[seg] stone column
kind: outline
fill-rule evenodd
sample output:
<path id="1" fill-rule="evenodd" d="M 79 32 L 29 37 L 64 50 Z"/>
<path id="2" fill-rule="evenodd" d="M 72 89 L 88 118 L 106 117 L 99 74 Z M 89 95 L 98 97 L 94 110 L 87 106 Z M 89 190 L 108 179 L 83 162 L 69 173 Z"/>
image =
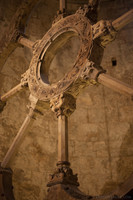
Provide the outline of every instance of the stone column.
<path id="1" fill-rule="evenodd" d="M 67 164 L 68 162 L 68 120 L 67 116 L 63 115 L 60 115 L 58 118 L 58 162 L 57 164 L 59 165 L 64 163 Z"/>
<path id="2" fill-rule="evenodd" d="M 55 173 L 50 176 L 50 180 L 48 184 L 47 185 L 48 187 L 59 184 L 69 184 L 78 186 L 79 184 L 77 181 L 77 174 L 73 176 L 73 172 L 71 168 L 70 169 L 70 165 L 68 157 L 68 117 L 73 113 L 76 108 L 76 100 L 72 95 L 68 94 L 62 94 L 57 97 L 51 100 L 51 108 L 53 112 L 55 112 L 56 115 L 58 119 L 58 157 L 57 168 L 55 172 Z"/>

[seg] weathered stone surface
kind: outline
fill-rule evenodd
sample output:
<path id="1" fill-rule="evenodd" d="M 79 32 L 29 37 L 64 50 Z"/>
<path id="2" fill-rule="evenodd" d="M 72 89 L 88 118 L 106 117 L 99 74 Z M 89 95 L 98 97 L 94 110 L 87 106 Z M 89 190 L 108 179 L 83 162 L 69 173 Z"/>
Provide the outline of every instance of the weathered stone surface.
<path id="1" fill-rule="evenodd" d="M 133 129 L 133 109 L 132 111 L 133 102 L 129 99 L 100 85 L 87 87 L 77 100 L 77 109 L 70 118 L 69 131 L 69 153 L 71 166 L 75 173 L 78 173 L 79 177 L 80 189 L 87 194 L 94 195 L 104 194 L 112 190 L 119 184 L 123 182 L 133 172 L 133 141 L 132 137 Z M 57 120 L 55 115 L 49 110 L 44 110 L 43 115 L 36 115 L 37 120 L 33 120 L 30 128 L 17 153 L 9 165 L 13 171 L 13 179 L 15 195 L 16 200 L 41 200 L 45 198 L 47 191 L 46 185 L 48 181 L 49 174 L 53 173 L 57 160 Z M 133 22 L 118 33 L 116 40 L 107 46 L 104 52 L 102 63 L 103 68 L 111 75 L 127 83 L 132 85 L 133 81 L 133 58 L 132 54 L 133 48 Z M 0 115 L 0 160 L 1 162 L 7 150 L 26 116 L 29 92 L 24 91 L 9 99 L 3 111 Z M 27 71 L 32 54 L 28 48 L 17 48 L 7 61 L 0 73 L 0 94 L 3 94 L 19 83 L 21 74 Z M 58 6 L 58 1 L 48 1 L 41 0 L 41 1 L 31 15 L 26 30 L 27 35 L 33 40 L 40 39 L 50 27 Z M 101 1 L 99 9 L 99 19 L 115 19 L 128 10 L 133 4 L 132 0 L 124 1 L 114 0 L 116 1 Z M 10 19 L 13 15 L 20 2 L 21 1 L 2 0 L 0 3 L 0 18 L 1 36 L 9 25 Z M 79 5 L 78 3 L 70 4 L 69 0 L 69 8 L 76 10 Z M 112 66 L 112 58 L 116 58 L 117 62 L 117 66 Z M 65 56 L 69 52 L 66 50 Z M 58 59 L 55 64 L 58 65 Z"/>

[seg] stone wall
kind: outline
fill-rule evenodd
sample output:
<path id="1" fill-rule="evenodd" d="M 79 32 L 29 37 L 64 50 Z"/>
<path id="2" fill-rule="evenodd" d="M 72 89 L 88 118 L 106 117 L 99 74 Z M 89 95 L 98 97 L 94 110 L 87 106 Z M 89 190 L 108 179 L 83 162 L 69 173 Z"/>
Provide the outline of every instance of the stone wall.
<path id="1" fill-rule="evenodd" d="M 87 194 L 93 195 L 106 194 L 129 177 L 133 170 L 133 102 L 129 98 L 119 94 L 101 85 L 97 86 L 91 86 L 85 89 L 79 97 L 77 101 L 77 109 L 72 115 L 69 120 L 69 154 L 71 165 L 75 173 L 78 173 L 80 185 L 80 189 Z M 57 120 L 55 115 L 49 110 L 44 110 L 43 115 L 38 115 L 32 121 L 29 129 L 26 134 L 18 151 L 10 163 L 13 173 L 13 177 L 14 191 L 16 200 L 44 200 L 47 190 L 46 185 L 49 179 L 49 174 L 53 172 L 57 161 Z M 118 33 L 115 41 L 108 45 L 105 50 L 101 65 L 107 70 L 107 73 L 131 85 L 133 84 L 133 28 L 133 22 Z M 20 93 L 9 99 L 4 110 L 0 115 L 0 160 L 2 160 L 27 114 L 27 109 L 29 90 Z M 11 54 L 0 73 L 0 94 L 4 93 L 19 83 L 21 74 L 25 72 L 28 68 L 32 55 L 31 50 L 25 48 L 18 48 Z M 31 14 L 26 30 L 26 34 L 33 40 L 40 39 L 50 27 L 58 6 L 58 1 L 52 0 L 41 0 L 34 11 Z M 99 7 L 99 19 L 108 19 L 112 20 L 116 18 L 133 7 L 133 0 L 102 0 Z M 6 30 L 15 11 L 20 4 L 20 0 L 0 0 L 0 24 L 1 36 Z M 79 6 L 74 0 L 71 5 L 69 0 L 68 8 L 74 11 Z M 117 60 L 117 65 L 112 67 L 112 58 Z"/>

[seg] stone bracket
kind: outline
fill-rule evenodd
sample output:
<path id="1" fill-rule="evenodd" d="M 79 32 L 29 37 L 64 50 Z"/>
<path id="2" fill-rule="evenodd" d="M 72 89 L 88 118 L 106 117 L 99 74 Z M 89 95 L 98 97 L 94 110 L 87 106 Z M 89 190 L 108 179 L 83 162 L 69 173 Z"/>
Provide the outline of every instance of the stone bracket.
<path id="1" fill-rule="evenodd" d="M 96 24 L 92 26 L 93 40 L 94 40 L 99 37 L 100 37 L 101 45 L 104 47 L 109 43 L 113 41 L 113 39 L 114 41 L 117 33 L 117 32 L 112 25 L 112 22 L 111 22 L 107 20 L 100 20 L 100 21 L 96 23 Z"/>
<path id="2" fill-rule="evenodd" d="M 88 60 L 85 65 L 83 71 L 80 76 L 80 78 L 82 81 L 89 82 L 91 84 L 95 84 L 97 83 L 97 79 L 99 75 L 99 74 L 104 73 L 107 71 L 105 70 L 100 66 L 95 65 L 95 63 L 91 61 Z"/>

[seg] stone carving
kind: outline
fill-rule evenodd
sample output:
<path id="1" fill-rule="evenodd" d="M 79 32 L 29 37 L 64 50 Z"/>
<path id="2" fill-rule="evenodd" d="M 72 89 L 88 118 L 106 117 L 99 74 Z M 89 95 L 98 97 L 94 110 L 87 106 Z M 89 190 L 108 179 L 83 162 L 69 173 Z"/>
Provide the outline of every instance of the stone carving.
<path id="1" fill-rule="evenodd" d="M 93 32 L 94 39 L 98 37 L 100 35 L 101 46 L 102 45 L 104 47 L 109 43 L 113 41 L 114 39 L 115 41 L 115 37 L 117 33 L 117 32 L 112 25 L 112 22 L 111 22 L 107 20 L 102 20 L 98 22 L 93 26 L 92 32 Z"/>
<path id="2" fill-rule="evenodd" d="M 89 57 L 92 46 L 92 44 L 91 29 L 89 20 L 83 16 L 80 16 L 76 14 L 69 16 L 61 20 L 60 23 L 56 23 L 42 39 L 39 43 L 34 52 L 34 55 L 31 61 L 30 68 L 30 74 L 28 82 L 30 91 L 32 95 L 37 96 L 40 100 L 45 101 L 47 101 L 56 96 L 60 95 L 60 94 L 65 92 L 76 80 L 82 69 L 87 58 Z M 62 36 L 62 38 L 61 45 L 63 44 L 62 43 L 66 43 L 68 39 L 75 35 L 79 37 L 82 42 L 80 47 L 79 54 L 71 71 L 64 76 L 62 80 L 59 81 L 55 84 L 50 85 L 44 78 L 43 80 L 40 72 L 43 66 L 46 72 L 44 75 L 46 77 L 48 76 L 47 72 L 49 67 L 45 65 L 43 61 L 46 55 L 48 48 L 51 48 L 51 51 L 54 51 L 53 54 L 57 51 L 59 50 L 57 48 L 55 51 L 55 46 L 53 46 L 56 41 L 60 40 L 60 36 Z M 49 61 L 50 60 L 54 59 L 52 57 L 48 57 Z M 53 41 L 53 44 L 50 42 Z"/>
<path id="3" fill-rule="evenodd" d="M 76 100 L 72 95 L 68 94 L 62 94 L 60 95 L 55 98 L 51 99 L 50 103 L 50 107 L 52 110 L 52 111 L 56 113 L 57 117 L 60 115 L 64 115 L 68 117 L 75 111 L 76 107 Z"/>
<path id="4" fill-rule="evenodd" d="M 69 166 L 63 165 L 65 166 L 61 165 L 63 166 L 59 166 L 56 170 L 51 176 L 50 174 L 50 180 L 47 185 L 49 187 L 50 187 L 57 184 L 65 184 L 65 185 L 67 184 L 79 186 L 77 175 L 77 174 L 74 175 L 72 170 Z"/>
<path id="5" fill-rule="evenodd" d="M 28 1 L 28 10 L 25 10 L 27 1 L 25 1 L 21 8 L 17 12 L 12 22 L 8 33 L 5 38 L 0 41 L 0 64 L 2 67 L 9 54 L 19 45 L 25 45 L 33 50 L 33 56 L 28 70 L 22 76 L 20 84 L 4 95 L 0 99 L 0 109 L 2 110 L 5 104 L 4 102 L 12 95 L 21 90 L 23 87 L 28 86 L 31 94 L 30 97 L 31 104 L 29 108 L 29 112 L 14 141 L 4 159 L 1 166 L 5 169 L 11 155 L 14 151 L 18 142 L 28 125 L 35 109 L 36 105 L 39 101 L 49 103 L 53 112 L 55 112 L 58 118 L 58 129 L 59 141 L 58 148 L 59 154 L 58 166 L 56 172 L 51 177 L 48 186 L 52 186 L 50 190 L 54 193 L 54 189 L 58 194 L 58 189 L 63 192 L 65 188 L 61 190 L 57 187 L 53 187 L 58 184 L 62 187 L 65 185 L 69 185 L 69 191 L 73 191 L 75 197 L 70 197 L 71 195 L 65 193 L 67 199 L 88 199 L 93 198 L 82 194 L 77 188 L 79 184 L 77 180 L 77 175 L 73 175 L 72 169 L 69 167 L 68 156 L 68 135 L 67 118 L 73 113 L 76 108 L 76 99 L 82 88 L 92 84 L 101 83 L 115 90 L 119 88 L 119 92 L 123 93 L 123 92 L 131 96 L 133 95 L 133 88 L 105 75 L 105 71 L 100 66 L 96 66 L 90 59 L 94 41 L 99 38 L 102 47 L 115 39 L 115 36 L 118 30 L 133 18 L 133 11 L 128 13 L 121 18 L 115 21 L 115 23 L 103 20 L 94 24 L 97 16 L 95 12 L 99 1 L 97 0 L 94 3 L 90 0 L 88 5 L 78 9 L 76 13 L 70 16 L 65 17 L 65 13 L 60 13 L 51 28 L 41 40 L 34 42 L 31 41 L 26 38 L 23 33 L 24 27 L 29 11 L 35 4 L 38 0 Z M 68 41 L 73 36 L 79 37 L 81 44 L 77 58 L 70 72 L 65 74 L 65 76 L 55 84 L 50 84 L 48 80 L 48 73 L 51 60 L 52 62 L 53 57 L 60 47 Z M 50 194 L 49 192 L 48 199 L 50 199 Z M 50 57 L 49 51 L 52 53 Z"/>

